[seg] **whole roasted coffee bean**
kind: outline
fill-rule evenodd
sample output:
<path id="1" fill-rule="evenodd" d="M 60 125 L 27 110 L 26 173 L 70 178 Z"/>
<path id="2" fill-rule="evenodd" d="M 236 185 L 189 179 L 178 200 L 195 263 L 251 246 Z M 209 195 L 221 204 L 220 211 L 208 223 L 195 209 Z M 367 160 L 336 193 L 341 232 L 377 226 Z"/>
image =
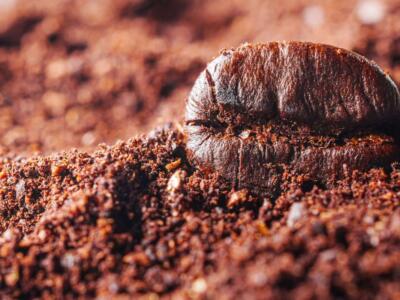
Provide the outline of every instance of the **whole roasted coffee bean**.
<path id="1" fill-rule="evenodd" d="M 189 155 L 199 166 L 217 171 L 237 187 L 255 187 L 272 192 L 277 188 L 285 170 L 307 175 L 312 179 L 326 183 L 342 177 L 345 171 L 357 169 L 363 170 L 376 166 L 386 166 L 397 159 L 400 149 L 392 135 L 394 126 L 400 115 L 400 96 L 396 85 L 376 64 L 357 54 L 346 50 L 326 45 L 300 42 L 272 42 L 266 44 L 244 45 L 236 49 L 225 51 L 210 63 L 197 80 L 188 98 L 185 116 Z"/>

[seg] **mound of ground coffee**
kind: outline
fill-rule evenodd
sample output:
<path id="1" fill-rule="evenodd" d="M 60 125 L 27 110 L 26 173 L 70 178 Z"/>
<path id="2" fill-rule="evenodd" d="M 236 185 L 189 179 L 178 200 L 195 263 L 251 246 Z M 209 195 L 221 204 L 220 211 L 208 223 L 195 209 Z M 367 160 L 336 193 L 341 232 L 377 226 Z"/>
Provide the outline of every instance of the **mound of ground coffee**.
<path id="1" fill-rule="evenodd" d="M 201 0 L 114 0 L 86 1 L 74 0 L 32 1 L 0 0 L 0 299 L 92 299 L 236 299 L 241 298 L 264 299 L 398 299 L 400 292 L 400 193 L 400 168 L 395 162 L 390 167 L 344 173 L 334 185 L 329 186 L 288 170 L 284 171 L 275 196 L 254 194 L 248 189 L 235 189 L 212 168 L 205 173 L 187 155 L 187 146 L 181 125 L 166 126 L 143 137 L 128 139 L 141 133 L 148 133 L 157 123 L 181 120 L 185 109 L 184 102 L 196 78 L 209 60 L 219 49 L 251 42 L 274 40 L 305 40 L 323 42 L 353 50 L 375 60 L 400 83 L 400 28 L 398 0 L 337 0 L 333 1 L 289 0 Z M 310 139 L 312 145 L 327 145 L 327 140 L 336 138 L 334 133 L 322 140 Z M 118 138 L 125 140 L 112 146 L 95 146 L 100 142 L 114 143 Z M 303 135 L 293 134 L 289 138 L 304 143 Z M 393 135 L 387 131 L 388 143 Z"/>

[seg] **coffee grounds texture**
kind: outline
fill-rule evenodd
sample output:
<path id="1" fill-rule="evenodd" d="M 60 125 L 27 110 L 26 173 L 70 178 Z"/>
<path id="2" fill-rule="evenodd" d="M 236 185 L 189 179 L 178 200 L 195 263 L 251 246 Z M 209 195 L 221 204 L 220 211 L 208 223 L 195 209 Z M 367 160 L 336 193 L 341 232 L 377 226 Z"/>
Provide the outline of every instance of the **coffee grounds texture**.
<path id="1" fill-rule="evenodd" d="M 400 218 L 399 192 L 400 169 L 395 164 L 389 175 L 379 168 L 363 174 L 354 173 L 338 183 L 337 187 L 327 190 L 301 176 L 288 173 L 278 199 L 261 198 L 245 190 L 231 191 L 216 174 L 198 172 L 187 163 L 184 148 L 184 138 L 179 127 L 169 126 L 150 133 L 148 137 L 120 142 L 113 146 L 102 146 L 92 153 L 73 151 L 53 156 L 11 160 L 2 162 L 1 189 L 2 205 L 0 210 L 2 231 L 0 246 L 0 289 L 2 294 L 15 298 L 54 297 L 134 297 L 155 295 L 188 298 L 231 298 L 240 297 L 265 298 L 308 297 L 329 298 L 371 298 L 374 293 L 384 298 L 396 298 L 399 292 Z"/>
<path id="2" fill-rule="evenodd" d="M 353 172 L 331 187 L 287 171 L 276 198 L 263 197 L 244 189 L 234 191 L 218 174 L 198 170 L 186 157 L 186 138 L 181 127 L 185 100 L 195 79 L 206 64 L 221 49 L 249 42 L 291 39 L 324 42 L 354 50 L 378 62 L 399 82 L 399 1 L 371 1 L 381 3 L 373 10 L 360 6 L 359 1 L 326 1 L 316 4 L 310 1 L 232 1 L 229 6 L 223 1 L 199 1 L 106 0 L 89 2 L 71 1 L 3 1 L 0 12 L 0 298 L 9 299 L 47 298 L 150 299 L 232 299 L 245 298 L 264 299 L 311 298 L 396 299 L 400 297 L 400 166 L 394 163 L 389 170 L 373 169 L 368 172 Z M 155 129 L 158 124 L 174 122 Z"/>

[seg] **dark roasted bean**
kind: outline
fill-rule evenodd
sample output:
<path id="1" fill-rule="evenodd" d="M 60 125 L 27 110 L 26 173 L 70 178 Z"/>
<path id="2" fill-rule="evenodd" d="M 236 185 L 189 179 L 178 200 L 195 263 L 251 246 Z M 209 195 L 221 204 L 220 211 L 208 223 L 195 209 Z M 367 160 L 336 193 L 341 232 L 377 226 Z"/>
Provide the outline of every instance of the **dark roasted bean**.
<path id="1" fill-rule="evenodd" d="M 376 166 L 386 166 L 396 159 L 399 148 L 392 137 L 386 133 L 400 115 L 400 98 L 398 89 L 391 79 L 375 64 L 355 53 L 342 49 L 326 45 L 298 42 L 272 42 L 267 44 L 245 45 L 233 50 L 225 51 L 210 63 L 197 80 L 188 99 L 186 110 L 186 128 L 188 135 L 189 156 L 202 166 L 214 169 L 238 187 L 254 186 L 274 192 L 285 170 L 306 174 L 312 179 L 324 182 L 341 177 L 346 170 L 367 169 Z"/>

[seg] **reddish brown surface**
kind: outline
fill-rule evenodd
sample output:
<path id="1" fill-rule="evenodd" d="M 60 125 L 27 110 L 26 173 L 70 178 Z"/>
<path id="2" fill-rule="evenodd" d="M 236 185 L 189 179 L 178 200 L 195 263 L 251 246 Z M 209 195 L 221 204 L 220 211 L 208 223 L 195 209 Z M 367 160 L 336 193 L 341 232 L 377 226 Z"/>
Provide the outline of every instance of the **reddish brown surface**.
<path id="1" fill-rule="evenodd" d="M 302 1 L 272 1 L 232 1 L 228 7 L 224 1 L 186 1 L 182 0 L 164 1 L 139 0 L 133 1 L 117 0 L 89 1 L 85 4 L 80 1 L 25 1 L 15 7 L 11 6 L 12 0 L 3 0 L 0 9 L 0 146 L 24 152 L 62 150 L 73 147 L 91 148 L 101 142 L 113 142 L 118 138 L 124 139 L 146 132 L 163 121 L 182 120 L 184 101 L 197 75 L 211 58 L 217 55 L 220 49 L 236 46 L 245 41 L 251 42 L 290 39 L 317 41 L 357 50 L 378 61 L 382 66 L 391 70 L 394 77 L 399 80 L 399 55 L 400 23 L 397 17 L 400 12 L 398 1 L 390 1 L 381 6 L 386 10 L 380 21 L 372 25 L 363 24 L 359 16 L 360 6 L 357 1 L 325 1 L 321 4 L 315 5 Z"/>
<path id="2" fill-rule="evenodd" d="M 147 132 L 160 123 L 183 120 L 184 102 L 196 76 L 218 51 L 244 42 L 290 39 L 317 41 L 357 50 L 378 62 L 400 82 L 400 29 L 398 0 L 386 1 L 384 16 L 372 25 L 362 24 L 358 1 L 325 1 L 316 8 L 305 1 L 239 1 L 210 0 L 184 1 L 119 0 L 85 1 L 26 1 L 14 7 L 3 0 L 0 4 L 0 201 L 0 298 L 48 298 L 97 297 L 172 296 L 186 298 L 311 298 L 365 298 L 398 299 L 400 295 L 400 172 L 397 163 L 387 174 L 379 168 L 365 173 L 349 174 L 333 188 L 315 187 L 307 178 L 288 173 L 280 187 L 281 195 L 276 199 L 258 197 L 243 190 L 232 192 L 216 174 L 204 174 L 187 161 L 185 140 L 179 125 L 151 132 L 148 138 L 138 138 L 111 146 L 95 147 L 100 142 L 111 143 Z M 48 156 L 55 150 L 65 152 Z M 68 150 L 79 146 L 79 151 Z"/>

